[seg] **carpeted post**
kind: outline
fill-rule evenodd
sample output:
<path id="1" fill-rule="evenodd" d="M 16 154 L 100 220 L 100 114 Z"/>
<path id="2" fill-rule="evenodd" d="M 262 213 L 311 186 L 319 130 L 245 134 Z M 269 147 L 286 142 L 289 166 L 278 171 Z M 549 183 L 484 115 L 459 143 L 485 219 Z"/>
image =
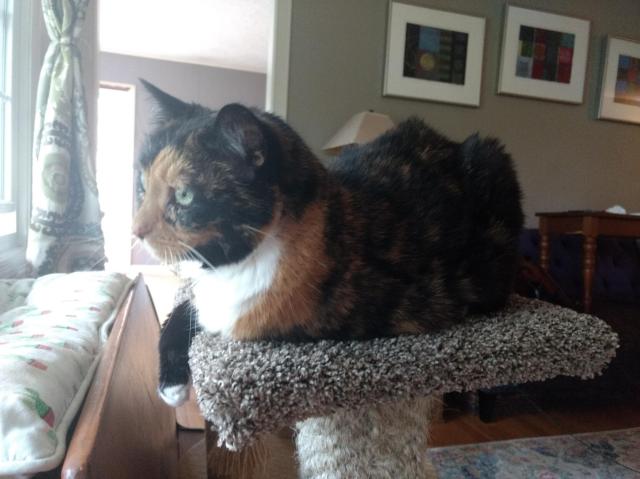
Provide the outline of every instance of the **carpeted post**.
<path id="1" fill-rule="evenodd" d="M 328 416 L 311 418 L 297 423 L 296 442 L 301 479 L 334 479 L 339 478 L 364 479 L 431 478 L 431 467 L 426 453 L 431 402 L 429 398 L 408 401 L 404 400 L 393 403 L 385 403 L 350 411 L 342 410 Z"/>

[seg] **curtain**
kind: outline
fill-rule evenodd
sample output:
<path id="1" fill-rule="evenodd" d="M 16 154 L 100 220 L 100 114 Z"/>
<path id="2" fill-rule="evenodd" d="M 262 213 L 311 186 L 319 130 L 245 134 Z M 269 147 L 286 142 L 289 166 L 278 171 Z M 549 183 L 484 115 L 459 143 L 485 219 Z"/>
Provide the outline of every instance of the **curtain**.
<path id="1" fill-rule="evenodd" d="M 87 11 L 88 0 L 42 0 L 42 9 L 50 42 L 39 78 L 34 131 L 32 213 L 26 257 L 38 275 L 50 273 L 104 268 L 104 241 L 100 224 L 101 218 L 92 152 L 90 146 L 85 95 L 82 77 L 80 52 L 77 44 Z"/>

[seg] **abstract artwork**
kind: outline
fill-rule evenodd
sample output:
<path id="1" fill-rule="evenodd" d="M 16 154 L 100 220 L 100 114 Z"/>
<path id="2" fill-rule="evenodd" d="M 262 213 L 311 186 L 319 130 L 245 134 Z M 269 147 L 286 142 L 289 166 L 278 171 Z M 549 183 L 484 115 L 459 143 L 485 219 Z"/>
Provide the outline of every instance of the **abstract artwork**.
<path id="1" fill-rule="evenodd" d="M 590 23 L 586 20 L 512 6 L 507 6 L 506 11 L 504 32 L 498 89 L 498 93 L 518 95 L 574 103 L 582 103 L 586 69 Z"/>
<path id="2" fill-rule="evenodd" d="M 465 33 L 408 23 L 406 30 L 404 76 L 408 77 L 463 85 L 465 81 L 465 73 L 468 39 L 469 35 Z"/>
<path id="3" fill-rule="evenodd" d="M 565 83 L 570 83 L 575 38 L 574 34 L 521 25 L 519 37 L 519 51 L 516 66 L 516 76 L 527 78 Z"/>
<path id="4" fill-rule="evenodd" d="M 389 19 L 385 76 L 383 91 L 384 95 L 414 98 L 479 106 L 484 42 L 485 18 L 476 17 L 416 6 L 392 2 L 389 9 Z"/>
<path id="5" fill-rule="evenodd" d="M 640 106 L 640 58 L 636 58 L 628 55 L 619 55 L 617 73 L 617 78 L 615 88 L 614 101 L 618 103 Z"/>
<path id="6" fill-rule="evenodd" d="M 625 39 L 610 37 L 607 41 L 599 108 L 598 118 L 636 123 L 640 123 L 640 43 Z"/>

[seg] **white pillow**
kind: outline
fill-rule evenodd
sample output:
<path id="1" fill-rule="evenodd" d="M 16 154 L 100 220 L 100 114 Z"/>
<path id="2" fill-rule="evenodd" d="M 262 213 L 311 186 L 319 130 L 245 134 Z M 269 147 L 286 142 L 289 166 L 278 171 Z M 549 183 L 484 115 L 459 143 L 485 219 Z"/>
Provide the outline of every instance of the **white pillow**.
<path id="1" fill-rule="evenodd" d="M 15 307 L 0 314 L 0 475 L 31 474 L 52 469 L 59 465 L 65 454 L 67 429 L 82 403 L 97 364 L 102 344 L 106 340 L 108 325 L 112 320 L 131 283 L 130 279 L 121 274 L 101 272 L 80 272 L 44 276 L 35 280 L 23 306 Z"/>
<path id="2" fill-rule="evenodd" d="M 0 315 L 10 309 L 24 305 L 26 298 L 30 291 L 35 280 L 30 278 L 25 279 L 0 280 Z"/>

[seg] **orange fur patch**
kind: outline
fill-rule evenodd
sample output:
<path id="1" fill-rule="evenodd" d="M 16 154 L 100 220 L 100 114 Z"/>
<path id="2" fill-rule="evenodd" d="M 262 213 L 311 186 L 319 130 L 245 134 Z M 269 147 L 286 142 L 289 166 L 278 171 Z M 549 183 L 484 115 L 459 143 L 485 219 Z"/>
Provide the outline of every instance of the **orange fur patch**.
<path id="1" fill-rule="evenodd" d="M 248 313 L 238 319 L 232 332 L 233 338 L 241 340 L 255 340 L 275 334 L 284 334 L 296 327 L 302 328 L 311 335 L 318 334 L 317 310 L 320 299 L 320 285 L 327 276 L 331 267 L 330 260 L 325 253 L 323 240 L 326 211 L 326 202 L 318 202 L 309 207 L 299 222 L 289 218 L 284 219 L 277 224 L 272 224 L 271 228 L 277 228 L 277 234 L 282 243 L 283 252 L 274 281 L 271 287 Z"/>
<path id="2" fill-rule="evenodd" d="M 165 148 L 160 152 L 146 172 L 146 177 L 144 186 L 145 194 L 142 203 L 135 216 L 134 221 L 134 229 L 143 232 L 145 237 L 153 237 L 158 236 L 157 228 L 163 222 L 162 217 L 164 210 L 170 194 L 170 188 L 166 181 L 166 173 L 172 160 L 173 154 L 173 150 Z"/>
<path id="3" fill-rule="evenodd" d="M 147 171 L 145 188 L 146 192 L 141 205 L 134 219 L 134 229 L 142 232 L 149 245 L 161 256 L 178 256 L 187 249 L 179 243 L 182 242 L 194 247 L 205 244 L 221 235 L 213 224 L 197 231 L 185 231 L 168 224 L 163 218 L 166 207 L 175 190 L 185 185 L 185 178 L 192 173 L 190 164 L 174 148 L 166 147 L 158 154 Z"/>

